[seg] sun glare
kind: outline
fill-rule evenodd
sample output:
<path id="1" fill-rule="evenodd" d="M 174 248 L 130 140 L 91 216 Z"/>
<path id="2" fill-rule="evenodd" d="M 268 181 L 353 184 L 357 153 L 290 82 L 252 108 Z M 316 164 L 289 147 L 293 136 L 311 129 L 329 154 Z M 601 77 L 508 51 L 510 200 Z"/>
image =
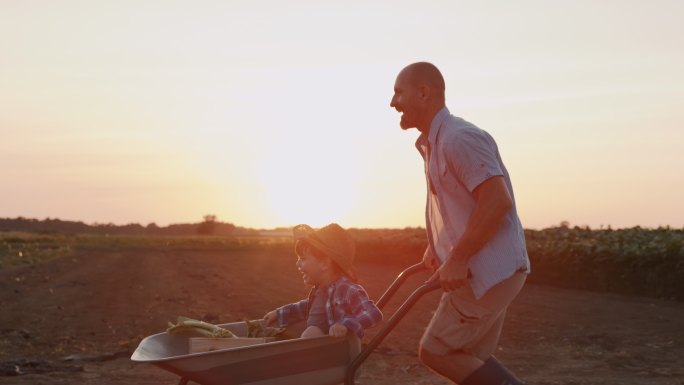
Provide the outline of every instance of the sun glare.
<path id="1" fill-rule="evenodd" d="M 276 225 L 285 226 L 304 223 L 317 227 L 333 222 L 343 223 L 357 203 L 359 191 L 359 178 L 354 164 L 347 159 L 329 154 L 325 154 L 323 150 L 309 149 L 305 152 L 290 149 L 286 152 L 271 152 L 262 164 L 261 177 L 272 215 L 271 221 Z"/>

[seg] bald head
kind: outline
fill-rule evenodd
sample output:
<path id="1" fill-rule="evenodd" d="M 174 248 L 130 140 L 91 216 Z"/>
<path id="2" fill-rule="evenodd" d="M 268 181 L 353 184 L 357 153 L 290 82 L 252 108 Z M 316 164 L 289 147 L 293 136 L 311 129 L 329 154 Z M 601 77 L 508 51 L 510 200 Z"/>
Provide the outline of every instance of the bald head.
<path id="1" fill-rule="evenodd" d="M 408 65 L 400 72 L 395 82 L 394 91 L 390 106 L 402 114 L 400 124 L 403 130 L 415 127 L 423 133 L 428 132 L 433 118 L 445 105 L 445 83 L 441 73 L 433 64 L 425 62 L 419 62 Z"/>
<path id="2" fill-rule="evenodd" d="M 417 87 L 422 86 L 427 86 L 434 92 L 435 96 L 443 101 L 445 97 L 445 82 L 441 73 L 437 67 L 431 63 L 427 62 L 416 62 L 405 67 L 401 72 L 406 75 L 407 79 L 412 85 Z"/>

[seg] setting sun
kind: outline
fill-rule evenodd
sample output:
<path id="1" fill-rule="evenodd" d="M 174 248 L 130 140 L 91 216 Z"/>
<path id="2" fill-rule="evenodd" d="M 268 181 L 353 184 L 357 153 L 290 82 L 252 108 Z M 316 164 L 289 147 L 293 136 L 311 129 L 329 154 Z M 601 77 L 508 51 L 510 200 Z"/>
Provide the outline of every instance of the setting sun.
<path id="1" fill-rule="evenodd" d="M 345 222 L 350 212 L 356 205 L 361 187 L 355 165 L 351 159 L 336 155 L 334 149 L 303 146 L 296 148 L 282 148 L 274 146 L 261 164 L 260 176 L 274 223 L 294 224 L 305 223 L 314 226 L 321 226 L 333 222 Z"/>

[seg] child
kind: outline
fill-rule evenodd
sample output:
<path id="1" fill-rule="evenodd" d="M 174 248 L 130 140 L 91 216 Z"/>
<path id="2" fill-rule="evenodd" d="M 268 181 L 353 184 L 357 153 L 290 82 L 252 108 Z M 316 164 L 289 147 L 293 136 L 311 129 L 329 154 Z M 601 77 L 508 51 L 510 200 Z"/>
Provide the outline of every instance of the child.
<path id="1" fill-rule="evenodd" d="M 355 251 L 354 241 L 348 233 L 337 224 L 333 223 L 316 231 L 307 225 L 299 225 L 294 227 L 293 231 L 295 239 L 295 252 L 298 257 L 296 265 L 301 274 L 305 284 L 313 286 L 307 298 L 295 303 L 289 304 L 267 313 L 264 317 L 266 324 L 270 325 L 276 322 L 282 327 L 292 322 L 306 319 L 306 328 L 300 337 L 305 338 L 329 335 L 335 337 L 343 337 L 350 331 L 362 338 L 365 329 L 373 326 L 382 320 L 382 313 L 368 297 L 364 289 L 357 283 L 352 267 Z"/>

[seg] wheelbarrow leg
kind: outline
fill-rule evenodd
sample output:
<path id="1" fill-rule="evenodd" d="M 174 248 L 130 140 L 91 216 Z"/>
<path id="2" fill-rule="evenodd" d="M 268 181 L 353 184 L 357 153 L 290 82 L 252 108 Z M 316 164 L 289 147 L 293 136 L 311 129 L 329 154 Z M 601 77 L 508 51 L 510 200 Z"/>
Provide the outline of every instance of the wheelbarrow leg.
<path id="1" fill-rule="evenodd" d="M 345 385 L 355 385 L 355 374 L 357 369 L 366 359 L 371 353 L 384 339 L 403 318 L 406 314 L 421 297 L 427 293 L 441 288 L 438 280 L 432 280 L 425 283 L 419 287 L 410 295 L 382 328 L 377 333 L 351 363 L 346 372 Z"/>

